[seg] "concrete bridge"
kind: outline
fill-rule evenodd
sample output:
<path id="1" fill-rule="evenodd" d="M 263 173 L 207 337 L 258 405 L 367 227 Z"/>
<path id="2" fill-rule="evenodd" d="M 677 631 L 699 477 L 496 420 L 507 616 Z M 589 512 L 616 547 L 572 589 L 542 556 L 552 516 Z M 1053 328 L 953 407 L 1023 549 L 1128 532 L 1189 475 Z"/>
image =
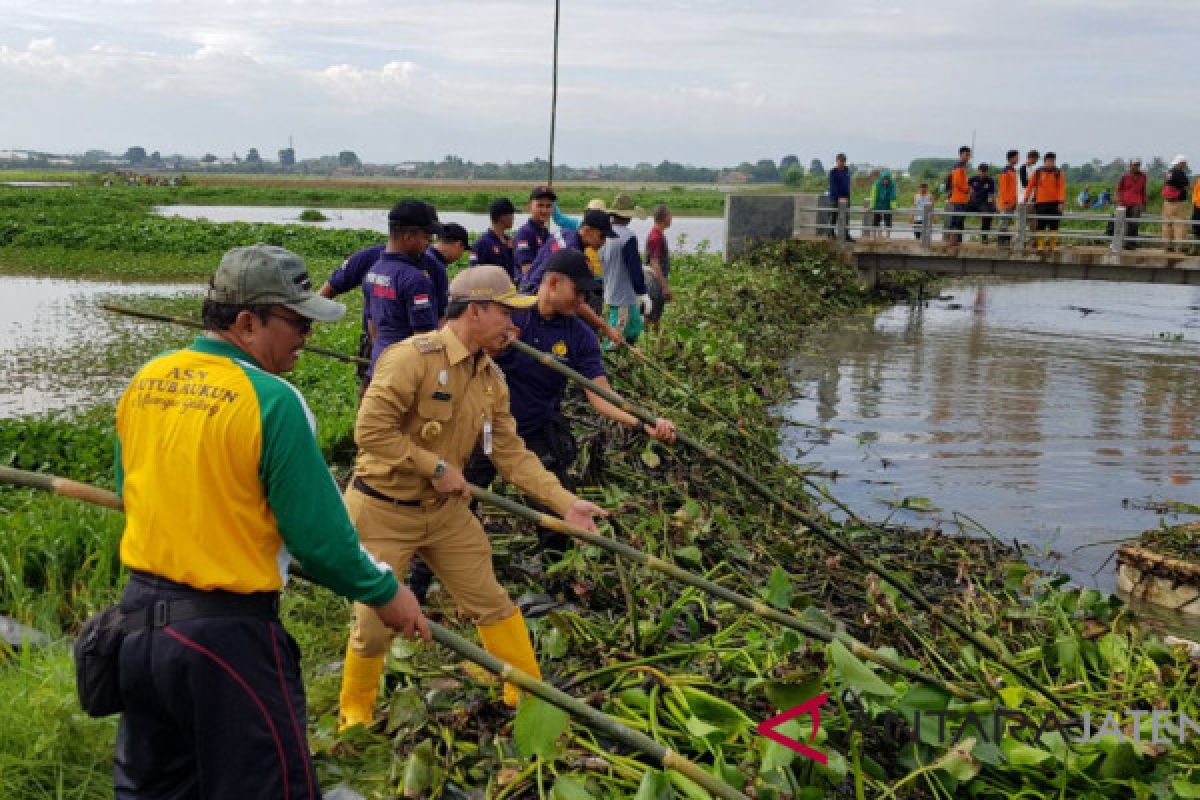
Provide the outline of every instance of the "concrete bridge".
<path id="1" fill-rule="evenodd" d="M 725 256 L 733 258 L 759 241 L 792 239 L 835 242 L 859 268 L 865 282 L 873 286 L 881 272 L 908 270 L 940 275 L 1046 279 L 1051 278 L 1200 285 L 1200 258 L 1166 251 L 1161 233 L 1161 217 L 1140 217 L 1137 240 L 1126 239 L 1124 208 L 1118 208 L 1113 215 L 1090 213 L 1064 215 L 1055 249 L 1039 249 L 1030 226 L 1032 211 L 1022 205 L 1010 219 L 1007 242 L 999 244 L 996 230 L 990 231 L 986 244 L 979 229 L 979 215 L 969 214 L 963 244 L 950 244 L 943 239 L 946 211 L 936 208 L 918 224 L 911 223 L 913 209 L 895 208 L 891 230 L 872 226 L 871 212 L 844 206 L 839 209 L 821 207 L 821 196 L 812 194 L 783 195 L 727 195 L 726 202 Z M 1113 222 L 1111 233 L 1096 223 Z"/>

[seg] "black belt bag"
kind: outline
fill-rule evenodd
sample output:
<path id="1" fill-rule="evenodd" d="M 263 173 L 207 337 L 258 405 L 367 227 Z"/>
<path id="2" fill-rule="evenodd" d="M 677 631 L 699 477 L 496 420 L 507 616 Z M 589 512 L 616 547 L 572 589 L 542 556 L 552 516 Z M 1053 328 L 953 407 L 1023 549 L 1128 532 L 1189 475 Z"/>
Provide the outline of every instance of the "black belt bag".
<path id="1" fill-rule="evenodd" d="M 175 600 L 162 600 L 140 609 L 124 612 L 117 606 L 107 608 L 89 618 L 84 624 L 74 644 L 76 686 L 81 708 L 92 717 L 108 716 L 122 711 L 119 663 L 121 646 L 125 636 L 149 628 L 162 628 L 171 623 L 203 618 L 242 617 L 278 618 L 279 593 L 263 593 L 251 595 L 197 593 L 195 597 Z"/>

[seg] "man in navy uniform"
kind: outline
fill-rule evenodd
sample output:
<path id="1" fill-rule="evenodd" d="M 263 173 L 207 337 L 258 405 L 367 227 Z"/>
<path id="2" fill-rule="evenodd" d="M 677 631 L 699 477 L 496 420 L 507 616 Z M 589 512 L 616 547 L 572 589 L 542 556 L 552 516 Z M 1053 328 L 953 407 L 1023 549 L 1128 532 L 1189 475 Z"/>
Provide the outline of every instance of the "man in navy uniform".
<path id="1" fill-rule="evenodd" d="M 530 217 L 518 230 L 514 237 L 513 252 L 514 262 L 518 280 L 528 272 L 530 266 L 550 235 L 547 223 L 552 217 L 554 204 L 557 199 L 556 193 L 548 187 L 535 187 L 530 194 Z"/>
<path id="2" fill-rule="evenodd" d="M 443 230 L 432 207 L 420 201 L 406 201 L 398 204 L 389 214 L 389 240 L 375 264 L 371 266 L 363 280 L 369 333 L 372 344 L 367 376 L 369 380 L 378 357 L 391 345 L 404 340 L 416 333 L 435 331 L 438 323 L 437 303 L 434 282 L 424 268 L 424 261 L 432 236 L 441 234 Z"/>
<path id="3" fill-rule="evenodd" d="M 597 335 L 577 315 L 586 307 L 585 294 L 600 285 L 581 250 L 565 247 L 548 256 L 537 292 L 537 302 L 530 310 L 514 312 L 513 321 L 519 340 L 558 359 L 561 363 L 610 390 Z M 573 485 L 568 472 L 578 451 L 569 424 L 560 410 L 568 379 L 525 354 L 509 348 L 492 359 L 503 371 L 510 391 L 510 409 L 517 425 L 517 432 L 526 445 L 565 486 Z M 653 426 L 642 424 L 637 418 L 594 393 L 585 391 L 589 403 L 598 414 L 621 424 L 639 428 L 655 439 L 671 442 L 675 437 L 675 423 L 660 417 Z M 469 481 L 482 487 L 490 484 L 496 473 L 490 461 L 477 450 L 464 473 Z M 572 541 L 567 535 L 542 532 L 540 536 L 541 549 L 560 556 Z"/>
<path id="4" fill-rule="evenodd" d="M 499 265 L 507 271 L 514 283 L 519 283 L 519 277 L 516 273 L 513 252 L 513 239 L 508 234 L 514 223 L 516 209 L 508 198 L 502 197 L 492 202 L 489 211 L 492 226 L 478 238 L 472 248 L 469 263 L 471 267 L 487 264 Z"/>
<path id="5" fill-rule="evenodd" d="M 424 266 L 432 281 L 434 288 L 438 320 L 444 319 L 448 301 L 448 268 L 460 259 L 468 247 L 468 233 L 462 225 L 455 223 L 446 223 L 437 242 L 427 248 Z"/>

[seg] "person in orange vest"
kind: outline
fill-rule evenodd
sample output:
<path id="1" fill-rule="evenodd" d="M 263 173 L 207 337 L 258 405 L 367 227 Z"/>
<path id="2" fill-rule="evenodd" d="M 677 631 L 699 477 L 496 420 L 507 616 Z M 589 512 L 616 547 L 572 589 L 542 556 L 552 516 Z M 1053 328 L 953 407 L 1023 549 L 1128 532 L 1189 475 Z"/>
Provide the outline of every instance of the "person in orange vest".
<path id="1" fill-rule="evenodd" d="M 959 148 L 959 162 L 949 174 L 946 181 L 948 194 L 947 211 L 960 213 L 949 213 L 947 216 L 945 242 L 956 246 L 962 242 L 962 232 L 965 226 L 965 213 L 970 197 L 969 177 L 967 171 L 972 152 L 970 147 L 964 145 Z"/>
<path id="2" fill-rule="evenodd" d="M 1200 177 L 1198 177 L 1194 184 L 1192 194 L 1192 201 L 1193 207 L 1192 216 L 1193 238 L 1200 243 Z M 1200 249 L 1200 244 L 1192 246 L 1194 251 Z"/>
<path id="3" fill-rule="evenodd" d="M 1016 149 L 1007 151 L 1006 158 L 1006 166 L 999 174 L 997 178 L 997 192 L 998 210 L 1002 215 L 999 220 L 998 243 L 1002 246 L 1009 245 L 1012 236 L 1006 232 L 1011 229 L 1018 200 L 1018 175 L 1016 165 L 1019 158 L 1019 153 Z"/>
<path id="4" fill-rule="evenodd" d="M 1066 199 L 1066 184 L 1065 175 L 1056 165 L 1056 154 L 1048 151 L 1043 157 L 1043 165 L 1036 170 L 1026 190 L 1025 201 L 1034 203 L 1035 217 L 1035 248 L 1053 250 L 1057 247 L 1058 238 L 1057 234 Z"/>

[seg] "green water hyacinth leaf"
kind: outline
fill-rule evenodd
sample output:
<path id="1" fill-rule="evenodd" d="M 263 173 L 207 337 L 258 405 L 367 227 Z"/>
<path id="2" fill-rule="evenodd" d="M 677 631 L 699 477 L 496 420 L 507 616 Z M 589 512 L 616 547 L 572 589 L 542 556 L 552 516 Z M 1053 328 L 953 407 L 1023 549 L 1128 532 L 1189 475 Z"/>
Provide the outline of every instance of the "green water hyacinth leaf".
<path id="1" fill-rule="evenodd" d="M 644 774 L 633 800 L 673 800 L 673 792 L 671 783 L 665 772 L 658 770 L 650 770 Z"/>
<path id="2" fill-rule="evenodd" d="M 696 718 L 730 735 L 740 733 L 753 727 L 754 723 L 748 716 L 735 706 L 728 702 L 696 688 L 684 686 L 678 690 L 684 698 L 689 709 Z"/>
<path id="3" fill-rule="evenodd" d="M 425 739 L 411 753 L 406 761 L 403 776 L 403 797 L 408 798 L 417 798 L 426 794 L 432 785 L 433 775 L 434 747 L 431 740 Z"/>
<path id="4" fill-rule="evenodd" d="M 1190 800 L 1194 798 L 1200 798 L 1200 785 L 1188 782 L 1182 779 L 1176 779 L 1171 784 L 1172 791 L 1176 797 L 1186 800 Z"/>
<path id="5" fill-rule="evenodd" d="M 552 800 L 594 800 L 594 795 L 590 793 L 581 781 L 565 775 L 559 777 L 555 782 L 551 795 Z"/>
<path id="6" fill-rule="evenodd" d="M 835 640 L 826 647 L 827 656 L 835 671 L 844 683 L 859 692 L 884 697 L 892 697 L 896 695 L 896 691 L 879 677 L 839 641 Z"/>
<path id="7" fill-rule="evenodd" d="M 514 723 L 514 736 L 520 753 L 527 758 L 538 757 L 551 760 L 556 754 L 558 738 L 567 730 L 569 717 L 566 712 L 534 696 L 526 696 L 522 701 Z"/>
<path id="8" fill-rule="evenodd" d="M 786 609 L 790 607 L 793 591 L 790 578 L 785 570 L 777 565 L 772 571 L 767 583 L 766 599 L 769 604 L 780 609 Z"/>
<path id="9" fill-rule="evenodd" d="M 661 457 L 651 449 L 647 448 L 641 452 L 640 456 L 643 463 L 648 467 L 652 469 L 658 468 L 661 464 Z"/>
<path id="10" fill-rule="evenodd" d="M 1015 766 L 1036 766 L 1054 756 L 1048 751 L 1006 738 L 1002 743 L 1001 747 L 1009 763 Z"/>

